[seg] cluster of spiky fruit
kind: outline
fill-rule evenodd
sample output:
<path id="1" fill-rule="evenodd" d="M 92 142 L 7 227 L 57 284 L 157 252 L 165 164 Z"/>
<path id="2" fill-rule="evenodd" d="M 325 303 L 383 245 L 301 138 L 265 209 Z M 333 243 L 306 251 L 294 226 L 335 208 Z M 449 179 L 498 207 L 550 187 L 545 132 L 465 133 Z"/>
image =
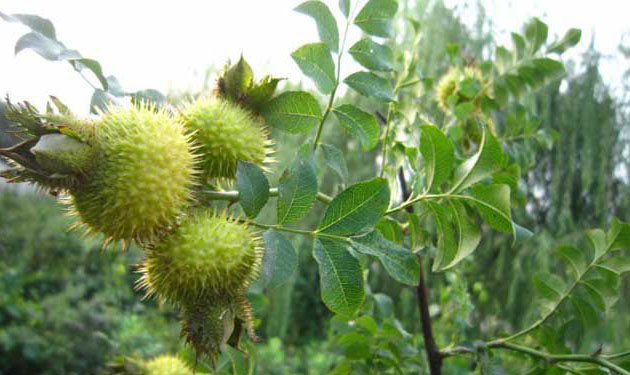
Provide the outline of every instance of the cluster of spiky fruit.
<path id="1" fill-rule="evenodd" d="M 256 115 L 229 98 L 203 97 L 174 112 L 147 103 L 126 107 L 111 107 L 97 118 L 81 119 L 74 116 L 55 99 L 59 113 L 40 114 L 29 104 L 14 106 L 9 103 L 8 118 L 19 126 L 26 140 L 13 147 L 0 150 L 0 156 L 9 161 L 11 169 L 2 173 L 13 182 L 29 181 L 49 190 L 63 193 L 72 213 L 80 219 L 78 225 L 88 233 L 105 235 L 105 244 L 110 242 L 137 243 L 145 250 L 145 261 L 140 270 L 142 276 L 138 284 L 145 292 L 180 308 L 182 317 L 182 336 L 200 354 L 206 354 L 214 359 L 224 344 L 237 346 L 243 328 L 254 339 L 251 308 L 245 296 L 246 290 L 258 272 L 262 255 L 259 237 L 243 222 L 222 211 L 199 207 L 196 196 L 210 179 L 228 180 L 235 177 L 238 161 L 245 161 L 263 166 L 269 159 L 271 144 L 265 130 Z M 162 359 L 146 366 L 163 366 Z M 173 369 L 172 374 L 184 374 Z"/>

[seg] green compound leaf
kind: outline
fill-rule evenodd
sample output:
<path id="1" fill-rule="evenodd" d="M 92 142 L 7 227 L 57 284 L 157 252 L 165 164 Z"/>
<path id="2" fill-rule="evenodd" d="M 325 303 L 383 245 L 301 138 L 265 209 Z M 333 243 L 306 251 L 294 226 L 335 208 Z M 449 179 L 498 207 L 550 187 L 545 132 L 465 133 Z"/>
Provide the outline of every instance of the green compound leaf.
<path id="1" fill-rule="evenodd" d="M 41 34 L 49 39 L 56 40 L 56 34 L 55 29 L 53 23 L 49 20 L 36 15 L 24 14 L 16 14 L 8 15 L 0 12 L 0 18 L 7 22 L 18 22 L 28 27 L 33 31 Z"/>
<path id="2" fill-rule="evenodd" d="M 349 253 L 343 242 L 317 238 L 314 245 L 313 255 L 319 267 L 320 282 L 322 299 L 328 308 L 335 313 L 348 317 L 353 316 L 358 310 L 363 302 L 365 295 L 362 271 L 358 260 Z"/>
<path id="3" fill-rule="evenodd" d="M 317 194 L 317 180 L 315 168 L 312 159 L 298 152 L 297 157 L 291 166 L 285 170 L 280 178 L 278 186 L 277 213 L 277 220 L 278 224 L 287 224 L 296 222 L 307 214 L 316 198 Z"/>
<path id="4" fill-rule="evenodd" d="M 454 267 L 464 259 L 474 252 L 478 245 L 481 239 L 481 234 L 479 229 L 474 223 L 466 211 L 465 207 L 460 203 L 456 201 L 449 201 L 448 204 L 440 204 L 432 202 L 427 202 L 428 206 L 432 213 L 437 227 L 438 236 L 437 253 L 433 268 L 434 271 L 443 271 Z"/>
<path id="5" fill-rule="evenodd" d="M 610 231 L 607 235 L 607 240 L 609 244 L 609 251 L 630 250 L 630 224 L 620 222 L 617 218 L 613 218 L 611 225 Z"/>
<path id="6" fill-rule="evenodd" d="M 560 61 L 548 58 L 539 58 L 532 60 L 533 67 L 542 80 L 549 81 L 563 76 L 566 72 L 564 66 Z"/>
<path id="7" fill-rule="evenodd" d="M 403 243 L 404 238 L 404 234 L 400 223 L 390 218 L 385 216 L 375 225 L 375 230 L 377 230 L 389 241 L 396 243 Z"/>
<path id="8" fill-rule="evenodd" d="M 102 68 L 99 62 L 93 59 L 81 58 L 82 59 L 69 60 L 75 70 L 80 71 L 87 69 L 91 71 L 99 81 L 104 91 L 108 91 L 108 82 L 107 78 L 103 74 Z"/>
<path id="9" fill-rule="evenodd" d="M 353 360 L 364 360 L 370 358 L 372 355 L 372 343 L 369 337 L 356 332 L 350 332 L 344 334 L 338 338 L 338 342 L 343 351 L 344 356 L 348 359 Z"/>
<path id="10" fill-rule="evenodd" d="M 305 75 L 313 80 L 321 94 L 330 94 L 334 88 L 336 83 L 335 72 L 335 65 L 329 47 L 324 43 L 313 43 L 302 46 L 291 54 L 291 56 Z"/>
<path id="11" fill-rule="evenodd" d="M 491 185 L 480 185 L 474 186 L 471 190 L 471 195 L 476 199 L 471 202 L 475 205 L 484 221 L 493 228 L 499 231 L 514 234 L 514 228 L 511 216 L 511 209 L 510 190 L 509 186 L 501 184 L 495 184 Z"/>
<path id="12" fill-rule="evenodd" d="M 462 163 L 455 171 L 455 176 L 456 184 L 450 191 L 457 192 L 463 190 L 480 181 L 490 176 L 501 169 L 505 161 L 505 157 L 500 144 L 492 134 L 491 132 L 484 128 L 481 145 L 477 153 Z"/>
<path id="13" fill-rule="evenodd" d="M 54 39 L 51 39 L 37 32 L 30 32 L 19 38 L 14 48 L 14 53 L 17 54 L 26 49 L 31 49 L 46 60 L 55 61 L 63 61 L 73 59 L 80 59 L 81 55 L 75 50 L 68 49 L 60 42 Z"/>
<path id="14" fill-rule="evenodd" d="M 586 260 L 584 255 L 582 251 L 578 250 L 576 247 L 567 245 L 561 245 L 556 248 L 555 251 L 570 267 L 570 269 L 574 277 L 577 278 L 585 271 L 586 267 Z"/>
<path id="15" fill-rule="evenodd" d="M 319 36 L 321 41 L 327 44 L 331 51 L 338 52 L 339 42 L 339 33 L 337 24 L 333 15 L 327 5 L 320 1 L 312 0 L 314 1 L 306 1 L 295 8 L 295 11 L 310 16 L 315 20 L 317 27 Z"/>
<path id="16" fill-rule="evenodd" d="M 390 276 L 399 282 L 408 285 L 415 286 L 419 284 L 420 266 L 417 255 L 398 245 L 385 239 L 381 233 L 377 231 L 372 231 L 367 234 L 360 236 L 351 238 L 352 247 L 357 251 L 361 253 L 377 257 L 381 262 Z"/>
<path id="17" fill-rule="evenodd" d="M 566 291 L 567 287 L 562 279 L 556 275 L 544 273 L 538 273 L 533 277 L 533 281 L 535 286 L 544 299 L 555 300 L 562 297 Z"/>
<path id="18" fill-rule="evenodd" d="M 396 14 L 398 7 L 396 0 L 369 0 L 356 16 L 354 23 L 366 33 L 370 35 L 381 37 L 391 37 L 393 33 L 392 26 L 392 19 Z"/>
<path id="19" fill-rule="evenodd" d="M 619 291 L 622 273 L 630 271 L 630 257 L 625 253 L 620 256 L 619 252 L 630 250 L 630 225 L 614 218 L 608 233 L 598 229 L 586 231 L 586 239 L 592 249 L 582 249 L 569 245 L 560 246 L 555 251 L 566 263 L 570 270 L 569 276 L 566 280 L 555 275 L 542 273 L 535 276 L 534 283 L 542 298 L 540 324 L 544 323 L 553 315 L 558 314 L 568 319 L 577 317 L 584 331 L 594 328 L 600 323 L 607 312 L 618 300 Z"/>
<path id="20" fill-rule="evenodd" d="M 291 243 L 282 233 L 272 230 L 268 230 L 263 235 L 265 246 L 265 253 L 262 260 L 261 273 L 263 284 L 267 287 L 272 289 L 282 285 L 291 279 L 297 268 L 298 262 L 297 254 Z"/>
<path id="21" fill-rule="evenodd" d="M 367 97 L 371 97 L 381 101 L 388 102 L 395 101 L 393 90 L 388 80 L 370 72 L 356 72 L 345 78 L 344 83 L 345 83 L 360 94 Z"/>
<path id="22" fill-rule="evenodd" d="M 452 142 L 441 130 L 434 126 L 430 125 L 422 125 L 421 130 L 420 151 L 424 160 L 424 166 L 426 178 L 426 192 L 438 189 L 444 181 L 449 178 L 454 168 L 455 162 L 454 146 Z"/>
<path id="23" fill-rule="evenodd" d="M 374 148 L 378 144 L 380 129 L 377 121 L 375 117 L 369 113 L 363 111 L 351 104 L 344 104 L 334 109 L 333 112 L 338 119 L 340 123 L 348 133 L 360 140 L 363 150 L 368 151 Z"/>
<path id="24" fill-rule="evenodd" d="M 391 71 L 393 67 L 394 58 L 392 50 L 388 46 L 379 44 L 366 37 L 354 44 L 348 51 L 359 64 L 372 71 Z"/>
<path id="25" fill-rule="evenodd" d="M 347 181 L 348 175 L 348 169 L 344 155 L 340 150 L 335 147 L 331 145 L 325 144 L 321 144 L 320 146 L 325 160 L 327 165 L 337 173 L 343 182 Z"/>
<path id="26" fill-rule="evenodd" d="M 361 182 L 351 186 L 336 196 L 328 206 L 323 219 L 318 228 L 317 232 L 329 234 L 342 235 L 353 234 L 369 227 L 373 226 L 381 219 L 388 207 L 390 198 L 389 186 L 387 180 L 380 178 L 375 178 L 364 182 Z"/>
<path id="27" fill-rule="evenodd" d="M 540 48 L 546 41 L 548 36 L 548 28 L 546 24 L 539 19 L 534 17 L 526 24 L 525 29 L 525 37 L 530 44 L 530 49 L 532 54 L 537 52 Z"/>
<path id="28" fill-rule="evenodd" d="M 547 53 L 556 53 L 561 54 L 570 48 L 578 44 L 581 38 L 581 30 L 573 28 L 569 29 L 561 39 L 551 44 L 547 49 Z"/>
<path id="29" fill-rule="evenodd" d="M 267 202 L 269 197 L 269 191 L 270 185 L 262 170 L 255 164 L 239 160 L 236 175 L 236 188 L 239 193 L 239 203 L 248 217 L 252 219 L 256 217 Z"/>
<path id="30" fill-rule="evenodd" d="M 525 55 L 525 53 L 526 43 L 524 39 L 520 34 L 513 32 L 512 31 L 511 36 L 512 42 L 514 46 L 514 55 L 517 60 L 522 59 Z"/>
<path id="31" fill-rule="evenodd" d="M 281 94 L 273 99 L 263 108 L 262 113 L 265 122 L 271 126 L 283 131 L 291 133 L 305 133 L 310 131 L 321 121 L 322 117 L 321 109 L 316 99 L 311 95 L 305 92 L 297 91 L 290 91 Z"/>

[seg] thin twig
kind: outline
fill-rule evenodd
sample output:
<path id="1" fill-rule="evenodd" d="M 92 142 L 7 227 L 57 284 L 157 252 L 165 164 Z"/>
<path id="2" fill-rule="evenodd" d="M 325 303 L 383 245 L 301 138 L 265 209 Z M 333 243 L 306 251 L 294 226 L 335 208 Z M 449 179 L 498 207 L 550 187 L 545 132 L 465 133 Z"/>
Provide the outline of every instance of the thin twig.
<path id="1" fill-rule="evenodd" d="M 332 110 L 336 93 L 340 82 L 341 64 L 341 60 L 344 52 L 349 26 L 352 18 L 356 9 L 356 4 L 346 22 L 345 30 L 344 31 L 342 41 L 337 58 L 337 68 L 334 87 L 331 92 L 328 103 L 321 120 L 318 126 L 318 129 L 314 140 L 313 147 L 314 152 L 317 148 L 320 141 L 324 125 L 327 118 Z"/>
<path id="2" fill-rule="evenodd" d="M 247 223 L 254 226 L 258 227 L 262 229 L 272 229 L 278 231 L 309 236 L 312 237 L 316 237 L 333 240 L 345 242 L 349 242 L 351 240 L 347 237 L 327 234 L 325 233 L 321 233 L 317 231 L 313 231 L 303 230 L 286 227 L 279 225 L 273 225 L 260 223 L 256 222 L 248 221 Z"/>
<path id="3" fill-rule="evenodd" d="M 528 347 L 505 342 L 500 342 L 502 343 L 490 344 L 489 343 L 488 348 L 499 349 L 504 349 L 523 353 L 533 357 L 545 360 L 551 365 L 564 362 L 585 363 L 592 363 L 613 371 L 621 375 L 630 375 L 630 372 L 618 366 L 602 356 L 598 356 L 575 354 L 552 354 L 544 352 Z"/>
<path id="4" fill-rule="evenodd" d="M 240 200 L 240 195 L 238 191 L 213 191 L 207 190 L 203 192 L 205 199 L 210 200 L 224 200 L 232 202 L 236 202 Z M 326 204 L 330 203 L 334 199 L 322 192 L 318 192 L 316 198 L 319 201 Z M 278 197 L 278 188 L 269 188 L 269 197 Z"/>
<path id="5" fill-rule="evenodd" d="M 423 258 L 418 254 L 420 266 L 419 283 L 416 289 L 416 295 L 420 314 L 423 337 L 425 345 L 425 349 L 429 365 L 431 375 L 441 375 L 442 359 L 442 354 L 437 346 L 433 335 L 432 324 L 429 310 L 428 291 L 425 280 L 423 268 Z M 410 197 L 410 193 L 407 186 L 404 174 L 404 170 L 401 166 L 398 171 L 398 177 L 403 197 L 403 201 L 408 201 Z M 412 204 L 404 207 L 409 214 L 414 212 Z"/>

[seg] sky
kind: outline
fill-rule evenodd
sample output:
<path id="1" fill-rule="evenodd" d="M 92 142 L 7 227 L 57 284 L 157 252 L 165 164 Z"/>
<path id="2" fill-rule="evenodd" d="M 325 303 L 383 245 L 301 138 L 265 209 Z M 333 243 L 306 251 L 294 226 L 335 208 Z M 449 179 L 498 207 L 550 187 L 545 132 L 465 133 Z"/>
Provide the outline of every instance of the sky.
<path id="1" fill-rule="evenodd" d="M 56 27 L 58 39 L 68 47 L 80 51 L 82 55 L 100 61 L 106 75 L 114 74 L 128 92 L 152 87 L 161 91 L 199 89 L 207 67 L 221 67 L 230 59 L 235 62 L 243 52 L 259 78 L 268 73 L 297 82 L 303 79 L 289 54 L 301 45 L 318 39 L 314 22 L 307 17 L 291 10 L 302 1 L 290 0 L 170 1 L 124 0 L 110 0 L 106 2 L 63 0 L 4 0 L 0 8 L 3 13 L 31 13 L 50 19 Z M 523 23 L 531 16 L 539 16 L 550 25 L 550 38 L 563 34 L 570 26 L 583 29 L 582 41 L 574 56 L 587 47 L 595 31 L 595 47 L 605 54 L 614 54 L 623 32 L 630 32 L 627 16 L 630 12 L 630 0 L 571 1 L 567 0 L 483 0 L 489 16 L 503 36 L 498 40 L 509 44 L 509 31 L 519 31 Z M 0 22 L 0 95 L 10 94 L 14 101 L 27 99 L 38 106 L 43 106 L 48 95 L 56 95 L 79 113 L 87 113 L 92 89 L 67 63 L 45 61 L 30 50 L 14 56 L 14 43 L 27 31 L 26 27 L 13 23 Z M 614 85 L 626 68 L 623 61 L 612 59 L 601 63 L 605 78 Z M 464 19 L 469 15 L 464 0 L 446 0 L 447 5 L 457 8 Z M 340 22 L 343 18 L 337 10 L 337 0 L 324 0 L 333 9 Z M 359 36 L 356 27 L 349 37 L 349 44 Z"/>

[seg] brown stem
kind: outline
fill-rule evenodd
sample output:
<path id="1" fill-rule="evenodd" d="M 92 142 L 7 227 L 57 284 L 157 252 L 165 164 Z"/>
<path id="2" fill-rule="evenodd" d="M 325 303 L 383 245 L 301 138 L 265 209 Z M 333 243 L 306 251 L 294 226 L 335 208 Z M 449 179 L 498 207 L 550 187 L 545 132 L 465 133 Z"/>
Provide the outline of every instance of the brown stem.
<path id="1" fill-rule="evenodd" d="M 424 342 L 431 375 L 441 375 L 442 359 L 442 354 L 437 346 L 433 335 L 432 324 L 429 311 L 428 291 L 424 275 L 423 260 L 421 256 L 418 256 L 420 264 L 419 284 L 416 289 L 416 295 L 421 319 L 421 323 Z M 403 201 L 407 201 L 410 196 L 406 183 L 403 169 L 401 167 L 398 172 L 398 176 L 403 196 Z M 410 205 L 405 208 L 408 213 L 414 213 L 413 205 Z"/>

